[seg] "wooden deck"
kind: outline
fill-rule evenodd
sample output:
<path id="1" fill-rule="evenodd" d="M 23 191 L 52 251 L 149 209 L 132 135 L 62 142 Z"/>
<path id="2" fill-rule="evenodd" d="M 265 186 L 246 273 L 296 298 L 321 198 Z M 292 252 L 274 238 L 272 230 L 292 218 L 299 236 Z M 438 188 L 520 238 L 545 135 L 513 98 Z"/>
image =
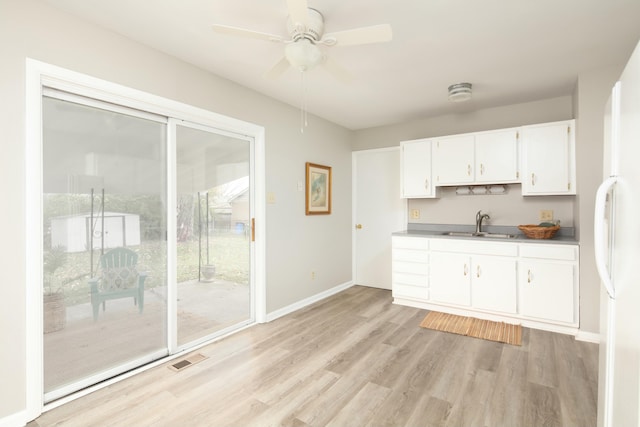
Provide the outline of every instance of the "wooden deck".
<path id="1" fill-rule="evenodd" d="M 45 391 L 50 391 L 65 385 L 72 379 L 76 380 L 141 356 L 166 349 L 166 288 L 156 287 L 145 292 L 144 312 L 140 314 L 131 297 L 107 302 L 105 312 L 101 307 L 97 322 L 93 321 L 90 303 L 67 307 L 67 325 L 63 330 L 44 334 L 44 355 Z M 206 283 L 192 281 L 178 284 L 178 330 L 179 344 L 188 343 L 209 333 L 215 332 L 250 318 L 250 299 L 249 286 L 220 281 Z"/>

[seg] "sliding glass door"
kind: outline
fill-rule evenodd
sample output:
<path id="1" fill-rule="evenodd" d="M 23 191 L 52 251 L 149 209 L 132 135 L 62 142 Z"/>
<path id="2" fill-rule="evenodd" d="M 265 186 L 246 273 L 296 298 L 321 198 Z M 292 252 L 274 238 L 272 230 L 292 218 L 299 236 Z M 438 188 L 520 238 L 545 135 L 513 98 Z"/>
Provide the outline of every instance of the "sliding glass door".
<path id="1" fill-rule="evenodd" d="M 253 191 L 254 151 L 252 138 L 181 120 L 46 88 L 42 100 L 42 244 L 43 358 L 44 402 L 49 402 L 164 357 L 182 351 L 255 321 L 253 277 Z"/>
<path id="2" fill-rule="evenodd" d="M 46 402 L 164 356 L 168 354 L 167 331 L 167 236 L 166 206 L 167 122 L 165 118 L 60 92 L 50 91 L 43 99 L 43 192 L 42 196 L 43 246 L 43 312 L 44 386 Z"/>
<path id="3" fill-rule="evenodd" d="M 252 321 L 251 254 L 251 220 L 252 216 L 251 195 L 251 145 L 249 140 L 235 135 L 229 135 L 207 127 L 183 123 L 176 126 L 176 206 L 177 215 L 176 238 L 177 266 L 177 344 L 179 348 L 205 340 L 224 331 Z"/>

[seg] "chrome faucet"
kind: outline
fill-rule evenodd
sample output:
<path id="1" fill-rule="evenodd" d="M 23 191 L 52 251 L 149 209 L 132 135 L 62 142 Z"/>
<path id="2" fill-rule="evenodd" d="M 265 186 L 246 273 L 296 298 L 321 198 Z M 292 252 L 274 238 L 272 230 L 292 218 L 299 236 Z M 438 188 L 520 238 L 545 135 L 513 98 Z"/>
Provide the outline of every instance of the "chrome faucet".
<path id="1" fill-rule="evenodd" d="M 482 233 L 482 223 L 484 219 L 490 219 L 490 216 L 487 214 L 482 214 L 481 210 L 479 210 L 476 215 L 476 233 Z"/>

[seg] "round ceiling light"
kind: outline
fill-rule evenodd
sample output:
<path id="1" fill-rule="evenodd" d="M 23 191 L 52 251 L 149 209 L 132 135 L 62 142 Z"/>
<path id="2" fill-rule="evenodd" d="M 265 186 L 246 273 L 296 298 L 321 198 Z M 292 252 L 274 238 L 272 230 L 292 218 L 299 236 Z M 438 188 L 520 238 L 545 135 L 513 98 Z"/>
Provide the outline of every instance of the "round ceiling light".
<path id="1" fill-rule="evenodd" d="M 472 84 L 468 83 L 457 83 L 459 84 L 454 84 L 448 87 L 448 97 L 450 101 L 455 102 L 462 102 L 471 99 L 472 93 Z"/>
<path id="2" fill-rule="evenodd" d="M 285 56 L 291 65 L 303 72 L 309 70 L 319 64 L 323 59 L 323 54 L 317 46 L 309 40 L 305 38 L 300 39 L 287 45 L 285 49 Z"/>

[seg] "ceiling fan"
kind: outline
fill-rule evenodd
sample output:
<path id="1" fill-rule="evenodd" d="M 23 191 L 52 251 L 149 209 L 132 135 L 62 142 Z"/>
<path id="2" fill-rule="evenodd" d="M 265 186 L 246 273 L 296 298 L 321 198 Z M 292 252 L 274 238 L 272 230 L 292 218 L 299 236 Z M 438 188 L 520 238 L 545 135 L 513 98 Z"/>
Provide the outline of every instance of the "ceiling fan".
<path id="1" fill-rule="evenodd" d="M 324 17 L 318 10 L 308 7 L 307 0 L 287 0 L 289 16 L 287 26 L 289 37 L 265 33 L 247 29 L 217 24 L 212 27 L 217 32 L 226 34 L 282 43 L 286 44 L 284 56 L 266 75 L 271 78 L 277 78 L 291 66 L 302 72 L 308 71 L 321 63 L 328 71 L 341 80 L 349 80 L 349 73 L 334 61 L 329 58 L 318 46 L 337 47 L 386 42 L 392 40 L 392 30 L 390 25 L 384 24 L 364 27 L 324 34 Z"/>

